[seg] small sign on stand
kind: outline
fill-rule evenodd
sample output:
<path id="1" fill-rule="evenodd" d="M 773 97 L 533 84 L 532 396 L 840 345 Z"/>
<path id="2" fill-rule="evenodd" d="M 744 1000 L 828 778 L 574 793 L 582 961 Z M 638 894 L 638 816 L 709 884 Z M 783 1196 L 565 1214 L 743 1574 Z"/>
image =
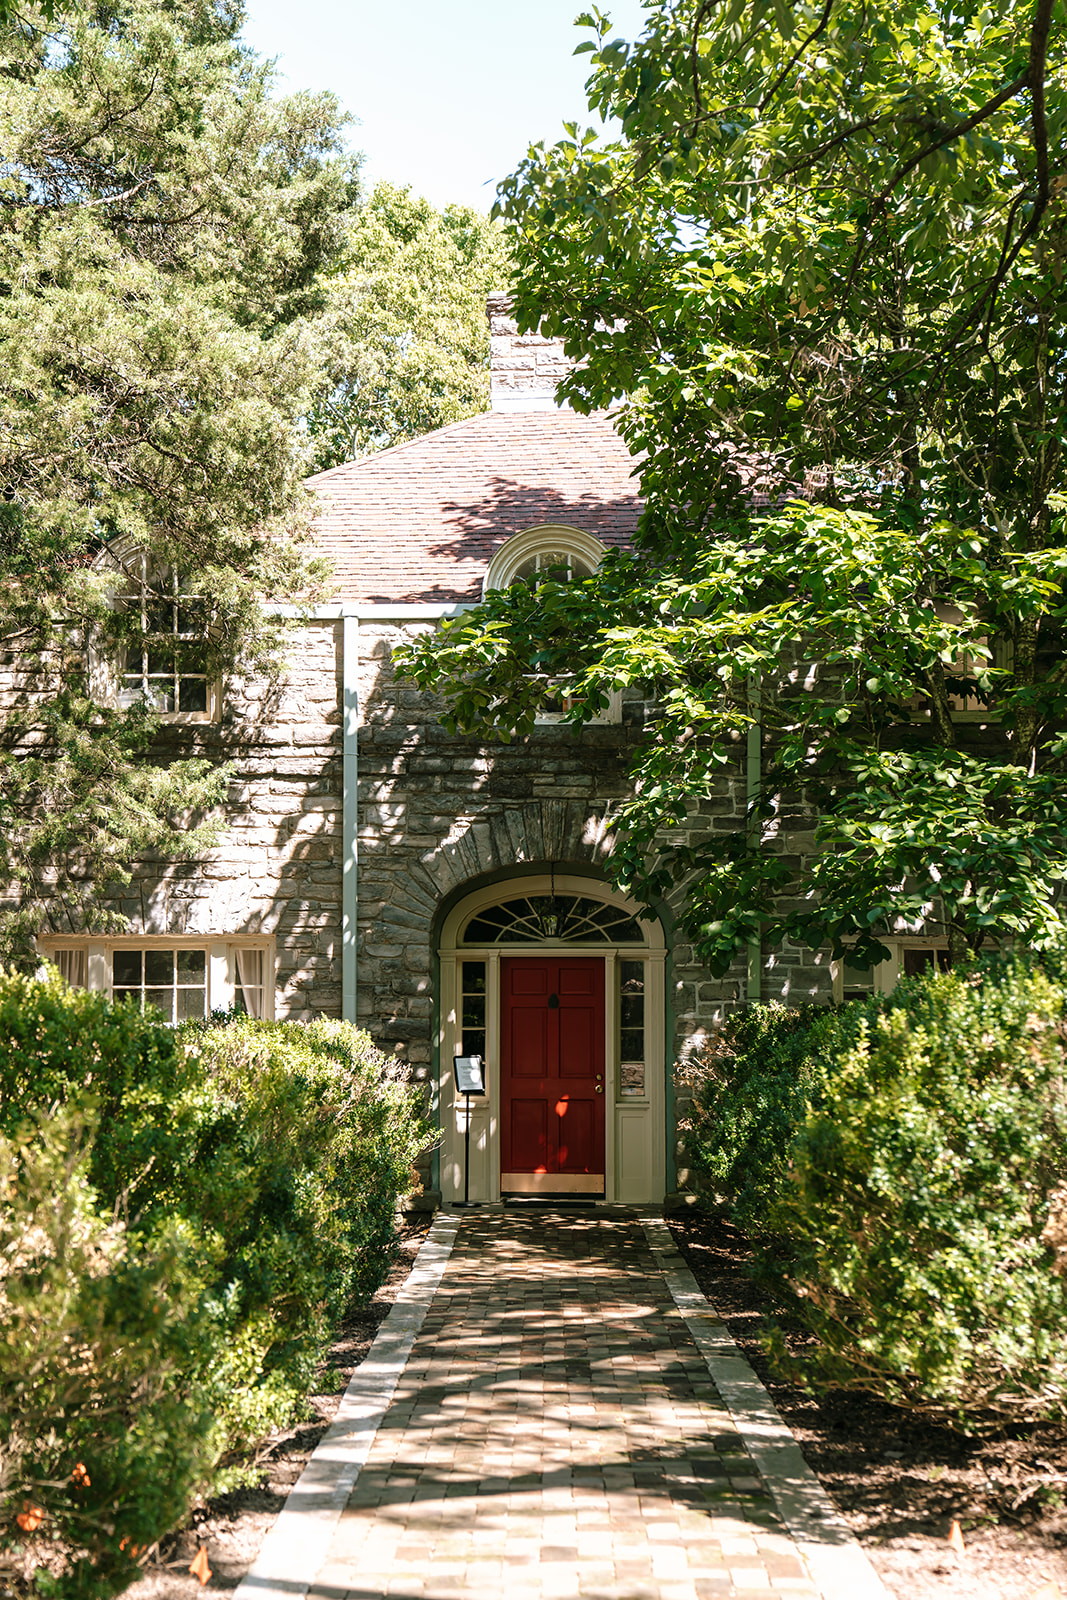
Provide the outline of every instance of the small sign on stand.
<path id="1" fill-rule="evenodd" d="M 484 1097 L 486 1093 L 483 1058 L 479 1055 L 455 1055 L 453 1059 L 454 1075 L 456 1090 L 465 1095 L 465 1121 L 464 1196 L 462 1204 L 465 1208 L 469 1205 L 470 1107 L 471 1096 Z"/>

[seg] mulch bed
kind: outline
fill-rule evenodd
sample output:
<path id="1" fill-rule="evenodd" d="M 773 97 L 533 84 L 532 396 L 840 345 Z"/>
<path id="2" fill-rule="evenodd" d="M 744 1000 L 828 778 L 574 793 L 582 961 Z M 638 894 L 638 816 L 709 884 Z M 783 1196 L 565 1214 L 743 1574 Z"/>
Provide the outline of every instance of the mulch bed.
<path id="1" fill-rule="evenodd" d="M 746 1238 L 723 1217 L 692 1212 L 669 1219 L 682 1253 L 700 1287 L 726 1321 L 733 1338 L 751 1362 L 801 1446 L 806 1459 L 851 1526 L 891 1594 L 905 1600 L 1054 1600 L 1059 1591 L 1067 1599 L 1067 1426 L 1005 1427 L 989 1438 L 967 1439 L 950 1428 L 919 1419 L 871 1397 L 838 1391 L 817 1399 L 771 1375 L 760 1336 L 774 1321 L 784 1328 L 793 1352 L 801 1355 L 806 1335 L 790 1325 L 750 1275 L 751 1250 Z M 966 1548 L 961 1557 L 947 1544 L 951 1521 L 960 1521 Z"/>

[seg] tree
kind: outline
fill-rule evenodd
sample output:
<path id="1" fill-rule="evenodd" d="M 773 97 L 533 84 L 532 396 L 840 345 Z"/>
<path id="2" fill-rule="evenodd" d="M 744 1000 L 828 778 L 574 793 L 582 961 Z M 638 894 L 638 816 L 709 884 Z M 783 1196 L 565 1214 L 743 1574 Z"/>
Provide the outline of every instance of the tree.
<path id="1" fill-rule="evenodd" d="M 317 466 L 325 468 L 384 446 L 392 445 L 488 408 L 488 332 L 485 301 L 489 291 L 506 286 L 512 271 L 503 230 L 466 206 L 447 206 L 440 212 L 405 189 L 380 182 L 354 217 L 343 260 L 325 284 L 325 310 L 317 326 L 317 343 L 328 388 L 314 404 L 309 421 Z"/>
<path id="2" fill-rule="evenodd" d="M 116 605 L 115 587 L 147 583 L 148 597 L 179 572 L 185 592 L 211 596 L 204 641 L 212 671 L 263 665 L 276 658 L 280 635 L 260 610 L 260 597 L 310 593 L 322 576 L 294 536 L 305 467 L 300 430 L 316 381 L 311 325 L 324 304 L 323 277 L 341 257 L 358 191 L 357 162 L 343 151 L 344 118 L 330 95 L 273 99 L 271 71 L 238 42 L 242 9 L 237 0 L 105 0 L 59 13 L 20 10 L 3 29 L 4 62 L 0 78 L 0 371 L 0 629 L 15 707 L 0 729 L 0 875 L 13 885 L 4 934 L 10 948 L 47 918 L 54 929 L 100 915 L 97 892 L 145 848 L 184 854 L 201 849 L 211 834 L 190 824 L 224 792 L 226 772 L 205 759 L 150 760 L 156 718 L 144 703 L 108 712 L 90 693 L 89 652 L 156 646 L 152 605 Z"/>
<path id="3" fill-rule="evenodd" d="M 1067 874 L 1067 706 L 1061 665 L 1066 341 L 1064 187 L 1053 156 L 1064 136 L 1064 28 L 1047 0 L 986 8 L 907 0 L 886 17 L 850 0 L 788 6 L 763 0 L 653 0 L 640 41 L 613 40 L 606 17 L 592 12 L 590 106 L 621 121 L 622 138 L 604 145 L 574 125 L 554 149 L 533 148 L 498 200 L 515 242 L 519 325 L 562 334 L 578 365 L 563 387 L 579 410 L 615 403 L 647 497 L 634 555 L 611 558 L 592 581 L 504 594 L 409 652 L 411 673 L 444 689 L 458 724 L 506 735 L 527 730 L 540 697 L 567 681 L 577 724 L 616 686 L 650 681 L 659 709 L 634 767 L 635 791 L 619 822 L 616 876 L 645 899 L 684 884 L 684 926 L 718 972 L 753 935 L 828 943 L 861 964 L 877 958 L 896 919 L 940 921 L 957 949 L 1010 935 L 1043 944 L 1061 932 L 1057 887 Z M 762 789 L 737 829 L 693 838 L 693 813 L 718 797 L 750 727 L 762 729 Z M 816 851 L 797 860 L 787 836 L 817 814 Z"/>

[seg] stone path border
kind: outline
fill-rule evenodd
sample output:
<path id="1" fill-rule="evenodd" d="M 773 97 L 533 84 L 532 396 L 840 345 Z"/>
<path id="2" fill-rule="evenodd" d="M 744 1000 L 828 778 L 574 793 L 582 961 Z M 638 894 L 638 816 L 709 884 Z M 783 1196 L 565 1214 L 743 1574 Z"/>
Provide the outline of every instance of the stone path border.
<path id="1" fill-rule="evenodd" d="M 463 1215 L 439 1213 L 418 1251 L 412 1270 L 379 1330 L 363 1363 L 357 1368 L 343 1396 L 336 1417 L 312 1455 L 264 1541 L 256 1561 L 234 1591 L 233 1600 L 303 1600 L 325 1560 L 338 1523 L 444 1273 Z"/>
<path id="2" fill-rule="evenodd" d="M 643 1216 L 640 1223 L 677 1307 L 705 1361 L 711 1377 L 767 1487 L 824 1600 L 891 1600 L 886 1589 L 848 1526 L 819 1483 L 769 1395 L 684 1262 L 670 1229 L 660 1216 Z"/>
<path id="3" fill-rule="evenodd" d="M 338 1524 L 442 1278 L 464 1214 L 439 1213 L 420 1249 L 412 1271 L 344 1394 L 337 1415 L 289 1495 L 256 1560 L 235 1591 L 232 1600 L 304 1600 L 325 1561 Z M 823 1600 L 891 1600 L 887 1591 L 845 1522 L 822 1489 L 770 1397 L 688 1269 L 664 1220 L 647 1214 L 639 1219 L 657 1264 L 708 1371 L 808 1568 Z"/>

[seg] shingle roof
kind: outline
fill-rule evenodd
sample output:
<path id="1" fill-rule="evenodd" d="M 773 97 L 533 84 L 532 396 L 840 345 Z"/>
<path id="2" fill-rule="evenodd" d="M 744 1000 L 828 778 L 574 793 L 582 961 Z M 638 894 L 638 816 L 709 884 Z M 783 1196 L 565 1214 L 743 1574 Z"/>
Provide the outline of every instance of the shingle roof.
<path id="1" fill-rule="evenodd" d="M 532 412 L 489 412 L 445 427 L 418 439 L 318 474 L 307 481 L 322 503 L 315 530 L 318 544 L 334 563 L 338 599 L 367 603 L 472 600 L 480 597 L 482 578 L 491 556 L 509 535 L 540 524 L 561 523 L 587 531 L 606 544 L 626 544 L 633 534 L 640 508 L 633 460 L 605 414 L 587 416 L 556 409 Z"/>

